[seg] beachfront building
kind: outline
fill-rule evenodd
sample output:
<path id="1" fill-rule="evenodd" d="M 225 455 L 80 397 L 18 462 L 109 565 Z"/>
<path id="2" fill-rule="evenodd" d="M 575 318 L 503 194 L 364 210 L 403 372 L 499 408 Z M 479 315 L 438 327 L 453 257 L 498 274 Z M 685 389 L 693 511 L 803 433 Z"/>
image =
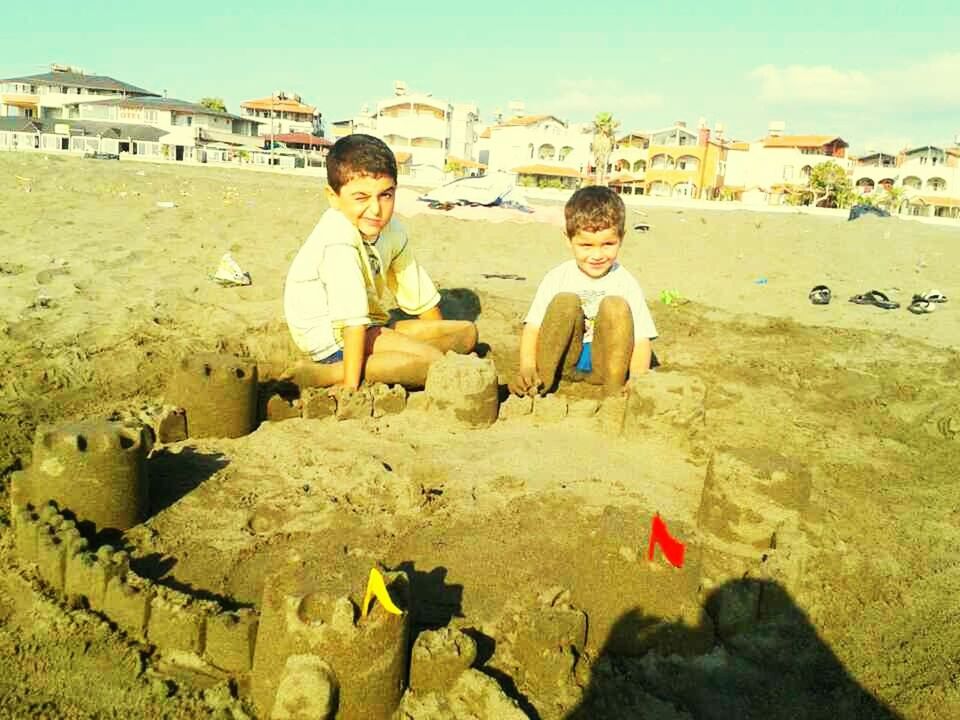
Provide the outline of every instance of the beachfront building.
<path id="1" fill-rule="evenodd" d="M 958 218 L 960 214 L 960 147 L 940 147 L 927 145 L 904 150 L 899 156 L 899 185 L 904 188 L 906 200 L 905 209 L 911 215 Z"/>
<path id="2" fill-rule="evenodd" d="M 608 185 L 617 192 L 623 194 L 643 194 L 645 190 L 645 175 L 648 157 L 649 134 L 634 132 L 617 139 L 610 157 L 607 170 L 608 179 Z"/>
<path id="3" fill-rule="evenodd" d="M 0 117 L 27 118 L 41 121 L 56 120 L 64 117 L 65 107 L 78 101 L 131 98 L 136 97 L 157 97 L 156 93 L 107 76 L 85 74 L 82 70 L 63 65 L 53 65 L 48 73 L 0 79 Z"/>
<path id="4" fill-rule="evenodd" d="M 147 159 L 202 162 L 226 162 L 241 160 L 279 165 L 296 163 L 268 153 L 258 154 L 263 148 L 263 139 L 257 135 L 257 123 L 247 118 L 214 110 L 198 104 L 176 99 L 145 95 L 97 99 L 81 96 L 61 104 L 56 119 L 7 118 L 0 125 L 0 150 L 33 150 L 137 156 Z"/>
<path id="5" fill-rule="evenodd" d="M 534 182 L 541 187 L 569 187 L 580 179 L 588 167 L 590 160 L 590 144 L 592 137 L 589 124 L 570 125 L 553 115 L 518 115 L 492 125 L 482 133 L 480 139 L 486 146 L 488 168 L 490 172 L 501 171 L 517 173 L 519 184 L 527 184 Z"/>
<path id="6" fill-rule="evenodd" d="M 851 162 L 846 156 L 847 143 L 840 137 L 833 135 L 788 135 L 784 133 L 785 127 L 782 122 L 770 123 L 767 136 L 755 142 L 727 143 L 722 175 L 724 191 L 748 203 L 769 204 L 780 204 L 785 201 L 791 188 L 807 186 L 814 167 L 825 162 L 834 162 L 847 171 L 851 168 Z"/>
<path id="7" fill-rule="evenodd" d="M 448 169 L 448 159 L 452 158 L 459 169 L 476 162 L 477 126 L 479 115 L 477 106 L 469 103 L 452 103 L 427 93 L 409 92 L 406 83 L 397 80 L 393 97 L 379 101 L 372 112 L 365 107 L 355 118 L 331 122 L 331 135 L 334 140 L 355 133 L 372 134 L 384 140 L 398 158 L 398 172 L 428 183 L 442 182 Z"/>
<path id="8" fill-rule="evenodd" d="M 279 92 L 267 97 L 242 102 L 240 106 L 242 117 L 251 119 L 259 124 L 259 134 L 265 136 L 272 135 L 302 133 L 322 137 L 322 116 L 315 106 L 304 104 L 300 95 L 291 93 Z"/>
<path id="9" fill-rule="evenodd" d="M 711 131 L 702 120 L 696 132 L 688 129 L 685 122 L 680 121 L 670 127 L 657 130 L 649 134 L 644 184 L 646 193 L 655 197 L 690 198 L 714 199 L 723 183 L 725 152 L 724 142 L 711 139 Z"/>

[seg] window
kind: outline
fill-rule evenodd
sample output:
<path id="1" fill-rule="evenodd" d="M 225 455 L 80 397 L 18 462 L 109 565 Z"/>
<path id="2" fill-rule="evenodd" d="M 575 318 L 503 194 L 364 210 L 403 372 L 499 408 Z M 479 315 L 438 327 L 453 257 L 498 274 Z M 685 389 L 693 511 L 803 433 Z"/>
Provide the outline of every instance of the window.
<path id="1" fill-rule="evenodd" d="M 783 173 L 783 180 L 791 180 L 793 177 L 793 165 L 788 165 L 784 166 Z"/>

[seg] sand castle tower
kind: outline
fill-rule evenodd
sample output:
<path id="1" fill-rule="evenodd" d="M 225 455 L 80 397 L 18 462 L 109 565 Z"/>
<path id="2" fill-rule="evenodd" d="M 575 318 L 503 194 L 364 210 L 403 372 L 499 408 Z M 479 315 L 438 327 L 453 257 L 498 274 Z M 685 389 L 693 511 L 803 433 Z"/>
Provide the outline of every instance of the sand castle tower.
<path id="1" fill-rule="evenodd" d="M 187 433 L 190 438 L 211 437 L 237 438 L 250 433 L 256 428 L 258 413 L 258 380 L 256 364 L 231 355 L 206 353 L 185 357 L 169 383 L 165 399 L 170 403 L 183 408 L 186 412 Z"/>
<path id="2" fill-rule="evenodd" d="M 374 603 L 366 617 L 361 617 L 358 602 L 367 578 L 361 567 L 345 576 L 319 567 L 315 571 L 295 564 L 268 580 L 264 592 L 251 681 L 251 696 L 260 715 L 277 720 L 298 718 L 350 720 L 389 720 L 401 701 L 406 684 L 409 656 L 409 588 L 406 575 L 401 572 L 383 574 L 390 597 L 403 612 L 399 615 L 389 613 L 380 603 Z"/>
<path id="3" fill-rule="evenodd" d="M 61 508 L 69 510 L 81 521 L 94 523 L 98 529 L 126 530 L 143 521 L 149 509 L 148 484 L 144 466 L 147 444 L 144 428 L 115 422 L 97 420 L 51 426 L 40 426 L 37 431 L 33 452 L 33 462 L 27 469 L 15 474 L 12 492 L 12 505 L 40 507 L 52 500 Z"/>
<path id="4" fill-rule="evenodd" d="M 445 356 L 431 365 L 428 372 L 425 388 L 431 410 L 444 417 L 447 421 L 468 427 L 487 427 L 497 421 L 499 409 L 498 383 L 496 369 L 492 360 L 479 358 L 474 355 L 464 355 L 448 352 Z"/>

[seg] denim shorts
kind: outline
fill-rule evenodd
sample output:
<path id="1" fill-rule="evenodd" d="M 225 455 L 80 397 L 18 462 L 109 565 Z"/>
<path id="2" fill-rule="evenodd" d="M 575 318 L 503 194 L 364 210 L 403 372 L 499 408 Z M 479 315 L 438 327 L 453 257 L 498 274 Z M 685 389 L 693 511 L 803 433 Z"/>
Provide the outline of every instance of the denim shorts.
<path id="1" fill-rule="evenodd" d="M 315 361 L 321 364 L 332 364 L 344 361 L 343 360 L 343 350 L 341 349 L 334 353 L 322 359 Z"/>

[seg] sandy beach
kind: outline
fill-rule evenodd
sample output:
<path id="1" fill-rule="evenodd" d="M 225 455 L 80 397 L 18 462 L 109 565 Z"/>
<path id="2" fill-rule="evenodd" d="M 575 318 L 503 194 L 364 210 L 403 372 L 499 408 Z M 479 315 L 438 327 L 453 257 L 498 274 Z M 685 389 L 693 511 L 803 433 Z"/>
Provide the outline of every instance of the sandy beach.
<path id="1" fill-rule="evenodd" d="M 477 667 L 529 718 L 944 718 L 960 716 L 960 561 L 960 283 L 960 228 L 869 217 L 854 222 L 814 215 L 639 206 L 650 232 L 629 231 L 620 260 L 640 279 L 660 334 L 653 347 L 662 365 L 629 407 L 622 431 L 609 432 L 609 408 L 590 387 L 562 386 L 563 413 L 542 409 L 477 430 L 450 427 L 425 410 L 362 420 L 304 419 L 263 423 L 254 433 L 234 440 L 188 440 L 155 448 L 148 461 L 153 513 L 124 538 L 141 570 L 157 582 L 258 609 L 270 574 L 296 558 L 308 573 L 344 573 L 376 563 L 407 570 L 417 602 L 416 628 L 460 627 L 478 642 Z M 109 622 L 50 595 L 12 550 L 7 478 L 28 463 L 37 424 L 116 415 L 161 402 L 171 373 L 183 357 L 195 352 L 231 352 L 276 369 L 296 358 L 282 319 L 282 287 L 287 266 L 325 207 L 319 179 L 269 173 L 0 153 L 0 502 L 0 718 L 253 718 L 244 690 L 128 639 Z M 448 312 L 473 319 L 503 384 L 515 370 L 523 315 L 543 274 L 568 257 L 557 204 L 521 217 L 506 210 L 425 212 L 406 188 L 397 201 L 421 261 L 444 293 Z M 586 618 L 586 636 L 560 650 L 523 629 L 561 597 Z M 654 512 L 689 546 L 683 571 L 644 560 Z M 452 702 L 408 697 L 400 718 L 458 718 Z M 226 251 L 253 277 L 249 287 L 220 287 L 209 278 Z M 928 315 L 907 312 L 911 295 L 933 289 L 950 298 Z M 849 296 L 879 289 L 902 304 L 896 311 L 854 304 Z M 832 303 L 813 306 L 806 294 L 819 283 L 832 288 Z M 677 291 L 686 302 L 662 304 L 662 290 Z"/>

